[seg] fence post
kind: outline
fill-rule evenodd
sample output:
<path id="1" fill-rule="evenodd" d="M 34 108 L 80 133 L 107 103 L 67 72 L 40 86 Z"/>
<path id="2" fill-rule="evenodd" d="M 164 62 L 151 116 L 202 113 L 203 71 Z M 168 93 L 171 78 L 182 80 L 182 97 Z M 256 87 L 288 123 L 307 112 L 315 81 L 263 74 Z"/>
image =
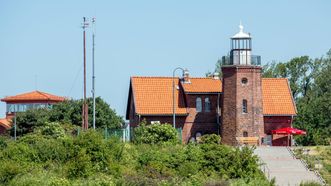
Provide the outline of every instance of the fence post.
<path id="1" fill-rule="evenodd" d="M 108 139 L 108 132 L 107 127 L 106 125 L 105 132 L 105 139 Z"/>
<path id="2" fill-rule="evenodd" d="M 177 128 L 178 136 L 181 143 L 182 143 L 183 139 L 182 141 L 182 128 Z"/>

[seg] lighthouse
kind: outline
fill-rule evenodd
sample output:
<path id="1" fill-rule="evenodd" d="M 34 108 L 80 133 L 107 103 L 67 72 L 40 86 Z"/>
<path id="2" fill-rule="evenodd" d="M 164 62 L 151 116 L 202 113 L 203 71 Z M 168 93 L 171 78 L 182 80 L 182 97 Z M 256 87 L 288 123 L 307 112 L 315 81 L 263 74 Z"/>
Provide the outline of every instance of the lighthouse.
<path id="1" fill-rule="evenodd" d="M 261 60 L 260 56 L 252 55 L 252 39 L 251 34 L 244 32 L 244 28 L 241 23 L 239 26 L 239 32 L 230 38 L 230 58 L 226 63 L 222 65 L 222 71 L 223 77 L 222 86 L 223 92 L 221 134 L 223 143 L 231 145 L 237 145 L 241 142 L 247 140 L 251 142 L 255 140 L 256 145 L 261 144 L 262 139 L 264 136 L 264 129 L 262 105 L 262 91 L 261 86 L 262 82 L 261 75 L 262 69 L 260 61 Z"/>

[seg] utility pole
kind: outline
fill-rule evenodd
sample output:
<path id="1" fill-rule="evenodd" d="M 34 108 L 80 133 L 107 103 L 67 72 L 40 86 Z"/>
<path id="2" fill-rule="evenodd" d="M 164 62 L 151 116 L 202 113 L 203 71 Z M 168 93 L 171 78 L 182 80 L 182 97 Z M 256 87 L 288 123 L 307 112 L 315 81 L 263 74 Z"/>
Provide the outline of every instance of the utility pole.
<path id="1" fill-rule="evenodd" d="M 83 26 L 82 24 L 83 32 L 83 43 L 84 67 L 84 97 L 83 101 L 82 116 L 82 129 L 84 130 L 88 129 L 88 107 L 86 99 L 86 33 L 85 28 L 89 27 L 87 22 L 86 17 L 83 17 Z"/>
<path id="2" fill-rule="evenodd" d="M 96 127 L 95 124 L 96 120 L 95 119 L 95 112 L 96 108 L 95 99 L 95 54 L 94 56 L 95 52 L 95 23 L 96 19 L 94 16 L 92 19 L 92 27 L 93 31 L 92 38 L 92 89 L 93 105 L 93 127 L 94 131 Z"/>
<path id="3" fill-rule="evenodd" d="M 14 116 L 14 139 L 16 142 L 17 136 L 17 120 L 16 111 L 15 109 Z"/>

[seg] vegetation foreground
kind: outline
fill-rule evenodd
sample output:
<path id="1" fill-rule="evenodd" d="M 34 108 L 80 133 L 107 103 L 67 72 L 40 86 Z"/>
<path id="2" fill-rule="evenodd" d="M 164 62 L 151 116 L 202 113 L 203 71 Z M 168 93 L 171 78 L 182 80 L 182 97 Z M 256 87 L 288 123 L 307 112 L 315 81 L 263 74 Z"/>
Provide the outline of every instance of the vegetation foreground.
<path id="1" fill-rule="evenodd" d="M 166 139 L 161 143 L 154 144 L 138 143 L 123 143 L 118 138 L 104 139 L 102 133 L 93 131 L 82 132 L 78 136 L 72 135 L 72 128 L 55 123 L 36 127 L 32 133 L 27 134 L 15 141 L 5 137 L 0 138 L 0 182 L 4 185 L 274 185 L 267 180 L 259 169 L 258 158 L 254 156 L 252 148 L 235 148 L 218 144 L 218 139 L 213 136 L 205 137 L 202 143 L 196 144 L 183 145 L 171 139 Z M 140 128 L 140 133 L 151 139 L 155 139 L 147 135 L 148 129 Z"/>

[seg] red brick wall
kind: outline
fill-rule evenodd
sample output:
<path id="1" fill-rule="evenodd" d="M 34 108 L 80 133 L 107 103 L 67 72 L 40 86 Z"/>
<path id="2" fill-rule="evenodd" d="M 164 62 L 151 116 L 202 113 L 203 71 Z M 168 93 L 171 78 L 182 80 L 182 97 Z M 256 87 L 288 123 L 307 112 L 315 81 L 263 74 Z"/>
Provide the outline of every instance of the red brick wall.
<path id="1" fill-rule="evenodd" d="M 291 127 L 292 119 L 292 117 L 290 116 L 264 116 L 264 130 L 266 134 L 271 134 L 271 131 L 274 130 L 287 127 Z"/>
<path id="2" fill-rule="evenodd" d="M 249 137 L 263 137 L 264 135 L 263 115 L 262 110 L 262 101 L 261 78 L 261 72 L 262 68 L 255 66 L 230 66 L 222 68 L 223 76 L 223 86 L 222 125 L 222 139 L 223 143 L 231 145 L 236 145 L 236 137 L 243 137 L 244 130 L 247 132 Z M 247 100 L 247 113 L 243 113 L 242 109 L 242 105 L 243 99 Z M 242 78 L 247 78 L 248 80 L 247 84 L 242 84 Z"/>
<path id="3" fill-rule="evenodd" d="M 292 117 L 290 116 L 264 116 L 264 129 L 266 134 L 270 135 L 272 134 L 272 130 L 274 130 L 287 127 L 291 127 L 292 121 Z M 289 143 L 289 139 L 287 135 L 272 135 L 272 145 L 275 146 L 287 146 Z"/>
<path id="4" fill-rule="evenodd" d="M 217 102 L 218 94 L 186 94 L 185 97 L 187 105 L 188 115 L 186 116 L 176 116 L 176 128 L 183 128 L 182 135 L 182 139 L 184 143 L 188 142 L 191 137 L 195 137 L 196 133 L 199 132 L 203 134 L 218 133 L 217 116 Z M 129 114 L 130 125 L 133 127 L 136 127 L 140 121 L 146 120 L 147 123 L 150 123 L 152 121 L 160 121 L 160 123 L 166 123 L 173 124 L 173 118 L 171 115 L 167 116 L 140 116 L 140 119 L 136 114 L 134 108 L 133 98 L 131 98 L 131 102 Z M 202 99 L 202 112 L 196 112 L 196 98 L 199 97 Z M 210 112 L 205 112 L 205 101 L 206 96 L 210 99 L 211 104 L 211 108 Z"/>
<path id="5" fill-rule="evenodd" d="M 286 146 L 290 145 L 289 138 L 287 135 L 273 135 L 272 144 L 272 146 Z"/>

